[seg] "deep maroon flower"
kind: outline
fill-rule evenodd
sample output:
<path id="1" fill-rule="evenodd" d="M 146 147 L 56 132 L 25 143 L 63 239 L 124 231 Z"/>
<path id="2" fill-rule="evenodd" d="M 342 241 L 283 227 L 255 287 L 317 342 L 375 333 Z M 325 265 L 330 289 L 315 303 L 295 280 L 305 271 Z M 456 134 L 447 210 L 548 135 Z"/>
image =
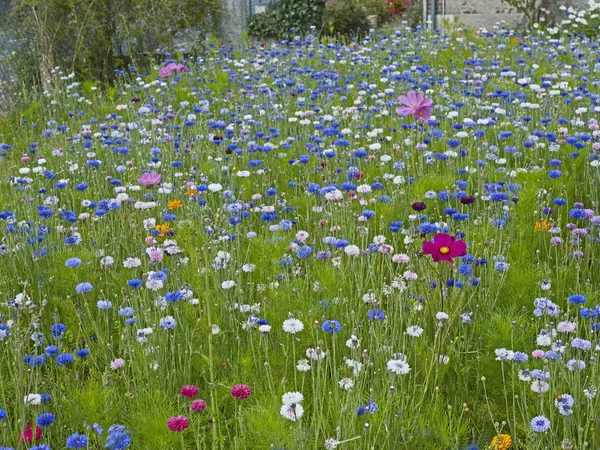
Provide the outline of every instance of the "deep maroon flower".
<path id="1" fill-rule="evenodd" d="M 414 115 L 418 120 L 425 121 L 429 120 L 433 112 L 432 107 L 433 103 L 432 99 L 425 98 L 423 91 L 419 91 L 418 94 L 414 91 L 410 91 L 405 95 L 400 96 L 398 100 L 405 106 L 398 107 L 395 111 L 402 116 Z"/>
<path id="2" fill-rule="evenodd" d="M 31 424 L 26 424 L 21 434 L 21 440 L 24 442 L 29 444 L 33 442 L 33 425 Z M 36 425 L 35 434 L 35 440 L 38 441 L 41 439 L 42 435 L 42 431 L 40 427 Z"/>
<path id="3" fill-rule="evenodd" d="M 201 412 L 205 410 L 207 406 L 205 400 L 199 399 L 193 401 L 190 405 L 190 411 L 197 412 Z"/>
<path id="4" fill-rule="evenodd" d="M 237 384 L 239 385 L 234 385 L 231 389 L 231 395 L 233 398 L 242 399 L 246 399 L 250 396 L 251 392 L 249 386 L 241 384 Z"/>
<path id="5" fill-rule="evenodd" d="M 416 202 L 411 205 L 411 206 L 414 211 L 421 211 L 425 210 L 427 206 L 426 205 L 424 202 Z"/>
<path id="6" fill-rule="evenodd" d="M 460 198 L 460 203 L 464 205 L 469 205 L 475 202 L 475 200 L 476 200 L 474 196 L 464 196 Z"/>
<path id="7" fill-rule="evenodd" d="M 181 388 L 180 393 L 181 395 L 186 397 L 191 398 L 195 397 L 198 393 L 198 389 L 196 386 L 192 385 L 186 385 Z"/>
<path id="8" fill-rule="evenodd" d="M 142 175 L 139 179 L 138 177 L 138 182 L 142 185 L 147 188 L 150 188 L 155 185 L 159 184 L 162 180 L 162 176 L 153 170 L 152 172 L 147 172 L 142 174 Z"/>
<path id="9" fill-rule="evenodd" d="M 460 240 L 456 240 L 456 238 L 447 234 L 439 233 L 434 236 L 433 241 L 425 241 L 423 244 L 423 253 L 432 255 L 433 261 L 436 262 L 443 260 L 450 262 L 454 258 L 466 255 L 466 244 Z"/>
<path id="10" fill-rule="evenodd" d="M 178 432 L 182 432 L 189 427 L 189 420 L 187 417 L 183 416 L 172 416 L 168 421 L 168 426 L 169 430 Z"/>

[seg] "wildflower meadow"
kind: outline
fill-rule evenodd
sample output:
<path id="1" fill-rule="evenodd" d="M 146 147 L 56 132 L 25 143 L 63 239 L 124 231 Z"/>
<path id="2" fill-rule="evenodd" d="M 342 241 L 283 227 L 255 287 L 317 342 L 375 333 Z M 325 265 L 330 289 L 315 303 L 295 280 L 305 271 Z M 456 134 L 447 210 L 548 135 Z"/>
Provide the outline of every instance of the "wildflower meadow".
<path id="1" fill-rule="evenodd" d="M 199 56 L 178 48 L 150 71 L 123 67 L 113 88 L 80 79 L 57 67 L 41 94 L 30 93 L 28 106 L 0 120 L 0 450 L 125 449 L 146 450 L 349 449 L 600 449 L 599 351 L 600 275 L 600 50 L 597 39 L 540 32 L 525 36 L 503 28 L 492 31 L 453 30 L 445 35 L 399 25 L 341 44 L 330 38 L 305 37 L 270 45 L 250 42 L 238 49 L 214 45 Z"/>

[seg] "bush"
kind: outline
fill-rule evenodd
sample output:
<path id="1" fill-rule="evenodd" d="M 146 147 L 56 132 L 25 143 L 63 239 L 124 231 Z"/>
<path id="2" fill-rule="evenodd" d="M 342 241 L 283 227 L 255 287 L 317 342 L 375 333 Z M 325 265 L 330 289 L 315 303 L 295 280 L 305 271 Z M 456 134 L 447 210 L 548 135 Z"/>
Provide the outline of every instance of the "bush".
<path id="1" fill-rule="evenodd" d="M 110 0 L 97 0 L 93 2 L 86 0 L 13 0 L 11 4 L 11 33 L 24 49 L 18 55 L 21 59 L 33 54 L 37 73 L 32 74 L 38 83 L 44 83 L 53 67 L 60 66 L 64 71 L 75 72 L 81 78 L 108 81 L 114 76 L 114 71 L 132 64 L 147 66 L 160 52 L 173 47 L 177 41 L 183 41 L 188 50 L 198 53 L 204 43 L 206 32 L 211 29 L 219 7 L 219 0 L 121 0 L 117 2 Z M 20 66 L 32 65 L 18 60 Z"/>
<path id="2" fill-rule="evenodd" d="M 269 38 L 273 38 L 277 35 L 276 31 L 279 25 L 279 14 L 278 10 L 271 10 L 264 13 L 256 14 L 249 17 L 248 24 L 248 32 L 250 36 L 262 40 Z"/>
<path id="3" fill-rule="evenodd" d="M 367 18 L 367 12 L 365 8 L 355 1 L 337 1 L 328 4 L 325 10 L 324 19 L 323 33 L 330 35 L 344 35 L 342 36 L 364 35 L 368 33 L 370 28 L 370 24 Z"/>
<path id="4" fill-rule="evenodd" d="M 326 0 L 280 0 L 274 9 L 266 13 L 254 15 L 250 17 L 248 25 L 248 31 L 251 36 L 260 39 L 270 38 L 291 40 L 296 36 L 305 36 L 313 30 L 319 30 L 321 26 Z"/>

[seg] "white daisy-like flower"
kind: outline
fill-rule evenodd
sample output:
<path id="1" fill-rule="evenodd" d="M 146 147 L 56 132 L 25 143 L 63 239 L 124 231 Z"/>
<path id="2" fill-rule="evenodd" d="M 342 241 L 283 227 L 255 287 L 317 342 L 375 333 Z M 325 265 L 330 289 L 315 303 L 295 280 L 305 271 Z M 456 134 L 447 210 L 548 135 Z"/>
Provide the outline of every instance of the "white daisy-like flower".
<path id="1" fill-rule="evenodd" d="M 285 405 L 292 405 L 300 403 L 304 400 L 304 397 L 302 393 L 294 391 L 290 392 L 288 392 L 282 395 L 282 403 Z"/>
<path id="2" fill-rule="evenodd" d="M 300 359 L 302 360 L 299 360 L 296 366 L 297 370 L 301 372 L 306 372 L 310 370 L 312 368 L 311 367 L 308 360 L 304 359 Z"/>
<path id="3" fill-rule="evenodd" d="M 128 258 L 123 262 L 123 266 L 128 269 L 140 267 L 142 263 L 140 259 L 131 257 L 129 258 Z"/>
<path id="4" fill-rule="evenodd" d="M 340 380 L 339 383 L 340 388 L 345 389 L 343 390 L 349 391 L 354 385 L 353 379 L 345 377 Z"/>
<path id="5" fill-rule="evenodd" d="M 283 323 L 282 327 L 284 331 L 291 334 L 295 334 L 303 330 L 304 326 L 303 322 L 298 319 L 294 318 L 287 318 Z"/>
<path id="6" fill-rule="evenodd" d="M 409 326 L 406 331 L 409 336 L 414 337 L 420 337 L 422 334 L 424 330 L 421 327 L 414 325 L 410 326 Z"/>
<path id="7" fill-rule="evenodd" d="M 404 375 L 408 374 L 411 369 L 409 365 L 405 360 L 401 359 L 392 359 L 387 362 L 387 370 L 397 375 Z"/>
<path id="8" fill-rule="evenodd" d="M 283 404 L 280 410 L 281 415 L 288 420 L 295 421 L 301 418 L 304 412 L 304 410 L 301 404 L 289 405 Z"/>

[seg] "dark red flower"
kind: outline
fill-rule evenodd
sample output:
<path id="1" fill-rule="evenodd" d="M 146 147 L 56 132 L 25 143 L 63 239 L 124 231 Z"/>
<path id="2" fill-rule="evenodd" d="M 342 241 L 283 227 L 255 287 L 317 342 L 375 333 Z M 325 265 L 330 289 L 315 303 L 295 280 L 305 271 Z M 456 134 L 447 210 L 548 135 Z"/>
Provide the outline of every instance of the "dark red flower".
<path id="1" fill-rule="evenodd" d="M 231 395 L 233 398 L 242 399 L 247 399 L 250 395 L 251 391 L 248 385 L 239 384 L 238 385 L 234 385 L 231 389 Z"/>
<path id="2" fill-rule="evenodd" d="M 460 198 L 460 203 L 464 205 L 468 205 L 474 203 L 476 199 L 475 198 L 474 196 L 464 196 Z"/>
<path id="3" fill-rule="evenodd" d="M 439 233 L 434 236 L 433 242 L 429 241 L 425 241 L 423 244 L 423 253 L 432 255 L 433 261 L 436 262 L 443 260 L 451 262 L 453 258 L 460 257 L 466 255 L 466 244 L 462 241 L 457 239 L 453 236 L 447 234 Z"/>
<path id="4" fill-rule="evenodd" d="M 22 432 L 21 437 L 22 441 L 29 444 L 33 442 L 33 425 L 31 424 L 27 424 Z M 35 440 L 38 441 L 41 439 L 42 435 L 42 431 L 40 427 L 36 425 L 35 434 Z"/>
<path id="5" fill-rule="evenodd" d="M 196 386 L 192 385 L 186 385 L 181 388 L 180 393 L 181 395 L 186 397 L 191 398 L 195 397 L 198 393 L 198 389 Z"/>
<path id="6" fill-rule="evenodd" d="M 168 426 L 169 430 L 178 432 L 182 432 L 189 427 L 189 420 L 187 417 L 183 416 L 174 416 L 169 419 L 168 420 Z"/>
<path id="7" fill-rule="evenodd" d="M 426 209 L 426 204 L 423 202 L 415 202 L 411 206 L 414 211 L 422 211 Z"/>

